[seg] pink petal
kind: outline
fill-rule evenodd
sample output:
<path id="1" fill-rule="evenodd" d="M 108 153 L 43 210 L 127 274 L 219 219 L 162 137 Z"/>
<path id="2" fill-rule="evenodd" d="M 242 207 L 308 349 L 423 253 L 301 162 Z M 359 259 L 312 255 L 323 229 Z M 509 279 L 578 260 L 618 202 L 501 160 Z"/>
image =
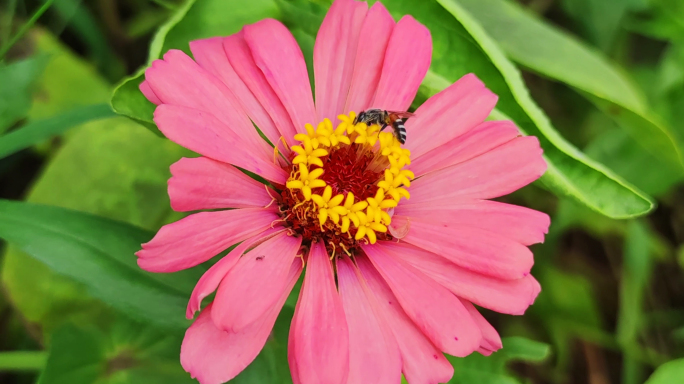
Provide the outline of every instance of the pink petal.
<path id="1" fill-rule="evenodd" d="M 176 222 L 163 226 L 149 243 L 142 244 L 142 249 L 136 253 L 138 257 L 138 264 L 141 268 L 151 272 L 173 272 L 189 268 L 204 262 L 236 243 L 243 241 L 264 231 L 279 217 L 274 209 L 250 208 L 236 210 L 209 212 L 202 212 L 190 215 Z"/>
<path id="2" fill-rule="evenodd" d="M 147 81 L 143 81 L 139 86 L 139 89 L 148 100 L 156 105 L 157 105 L 161 104 L 161 101 L 154 92 Z"/>
<path id="3" fill-rule="evenodd" d="M 357 257 L 356 262 L 368 288 L 375 300 L 377 310 L 395 336 L 402 357 L 402 370 L 408 382 L 414 384 L 428 384 L 443 383 L 450 380 L 454 372 L 453 367 L 438 348 L 436 348 L 416 326 L 403 310 L 395 296 L 385 282 L 366 257 Z"/>
<path id="4" fill-rule="evenodd" d="M 220 304 L 212 313 L 212 317 L 216 326 L 223 330 L 236 332 L 247 327 L 263 315 L 276 301 L 287 284 L 288 270 L 301 246 L 302 238 L 289 236 L 287 232 L 281 232 L 262 243 L 245 255 L 241 257 L 237 264 L 222 281 L 216 295 L 215 301 Z"/>
<path id="5" fill-rule="evenodd" d="M 457 297 L 436 282 L 386 251 L 384 247 L 376 245 L 361 246 L 375 267 L 385 280 L 408 316 L 413 320 L 416 325 L 435 345 L 448 354 L 461 357 L 467 356 L 478 348 L 481 340 L 481 335 L 479 329 Z"/>
<path id="6" fill-rule="evenodd" d="M 177 211 L 189 211 L 209 209 L 232 208 L 264 207 L 271 203 L 273 199 L 264 185 L 246 175 L 233 166 L 203 157 L 196 158 L 183 158 L 171 165 L 170 169 L 173 176 L 168 180 L 168 191 L 172 208 Z"/>
<path id="7" fill-rule="evenodd" d="M 251 50 L 255 63 L 262 71 L 266 79 L 280 99 L 288 112 L 295 127 L 299 131 L 304 131 L 304 124 L 309 123 L 316 124 L 319 120 L 315 110 L 306 66 L 303 55 L 295 39 L 286 27 L 281 23 L 273 19 L 267 19 L 244 27 L 244 37 Z"/>
<path id="8" fill-rule="evenodd" d="M 352 111 L 359 112 L 369 108 L 374 97 L 382 72 L 386 49 L 395 24 L 394 20 L 382 3 L 376 2 L 368 11 L 360 31 L 360 37 L 354 64 L 354 69 L 344 112 Z"/>
<path id="9" fill-rule="evenodd" d="M 482 340 L 478 352 L 485 356 L 489 356 L 494 352 L 502 348 L 502 341 L 497 331 L 480 313 L 473 305 L 473 304 L 465 300 L 461 299 L 461 301 L 464 306 L 478 325 L 482 333 Z"/>
<path id="10" fill-rule="evenodd" d="M 210 114 L 223 123 L 224 129 L 231 131 L 242 140 L 242 145 L 253 151 L 253 156 L 257 155 L 267 159 L 272 158 L 272 150 L 268 145 L 258 134 L 249 118 L 240 107 L 239 103 L 233 94 L 221 81 L 200 66 L 183 52 L 178 50 L 170 50 L 164 56 L 164 60 L 157 60 L 153 62 L 151 67 L 146 70 L 145 77 L 154 92 L 164 104 L 168 104 L 195 109 Z"/>
<path id="11" fill-rule="evenodd" d="M 202 384 L 221 384 L 232 379 L 249 365 L 257 356 L 267 341 L 279 313 L 296 281 L 301 273 L 301 263 L 297 259 L 290 267 L 288 286 L 283 290 L 277 303 L 261 318 L 248 328 L 236 333 L 225 332 L 218 329 L 213 323 L 211 313 L 217 304 L 213 303 L 206 307 L 186 333 L 181 349 L 181 363 L 184 369 L 188 372 Z"/>
<path id="12" fill-rule="evenodd" d="M 285 138 L 286 142 L 290 145 L 295 145 L 294 136 L 297 132 L 297 130 L 285 107 L 269 83 L 261 70 L 256 64 L 251 51 L 244 38 L 244 30 L 238 33 L 227 37 L 223 40 L 224 50 L 232 66 L 241 79 L 268 114 L 276 126 L 281 136 Z M 271 143 L 276 144 L 277 139 Z"/>
<path id="13" fill-rule="evenodd" d="M 487 89 L 481 81 L 473 73 L 464 76 L 455 83 L 439 93 L 431 97 L 415 111 L 416 116 L 406 122 L 407 136 L 412 139 L 407 140 L 406 147 L 411 150 L 412 158 L 417 159 L 421 156 L 459 136 L 471 130 L 484 121 L 496 104 L 497 96 Z"/>
<path id="14" fill-rule="evenodd" d="M 534 301 L 541 289 L 539 283 L 530 275 L 514 280 L 504 280 L 473 272 L 469 270 L 458 266 L 445 258 L 406 243 L 386 242 L 380 242 L 381 246 L 389 253 L 409 264 L 440 284 L 459 297 L 466 299 L 481 306 L 498 312 L 517 315 L 521 315 Z"/>
<path id="15" fill-rule="evenodd" d="M 484 121 L 495 106 L 498 97 L 489 90 L 485 86 L 474 74 L 467 74 L 441 92 L 431 97 L 416 110 L 416 116 L 406 121 L 406 134 L 412 139 L 406 143 L 406 148 L 411 149 L 411 157 L 416 159 L 432 150 L 441 146 L 471 130 Z"/>
<path id="16" fill-rule="evenodd" d="M 349 338 L 350 360 L 348 384 L 365 383 L 388 384 L 395 384 L 401 382 L 401 359 L 396 340 L 383 321 L 378 315 L 373 298 L 369 298 L 366 293 L 367 289 L 351 260 L 347 258 L 337 260 L 337 273 L 339 290 L 349 330 Z"/>
<path id="17" fill-rule="evenodd" d="M 341 384 L 346 383 L 349 372 L 349 342 L 348 329 L 341 300 L 336 289 L 334 276 L 331 263 L 324 247 L 321 243 L 314 243 L 309 254 L 307 269 L 292 325 L 290 331 L 290 365 L 293 376 L 297 378 L 294 384 Z"/>
<path id="18" fill-rule="evenodd" d="M 328 118 L 336 122 L 336 116 L 346 112 L 344 109 L 350 86 L 359 43 L 359 37 L 368 7 L 367 3 L 350 0 L 335 0 L 322 23 L 317 35 L 314 50 L 315 93 L 316 107 L 319 119 Z"/>
<path id="19" fill-rule="evenodd" d="M 532 182 L 540 177 L 547 168 L 537 138 L 530 136 L 517 138 L 497 147 L 490 151 L 466 162 L 449 167 L 436 172 L 432 172 L 415 180 L 411 187 L 411 199 L 403 204 L 420 204 L 424 203 L 439 204 L 450 204 L 456 201 L 464 201 L 472 199 L 487 199 L 499 197 L 510 193 Z"/>
<path id="20" fill-rule="evenodd" d="M 199 281 L 194 288 L 190 298 L 186 312 L 186 318 L 193 319 L 195 312 L 200 310 L 202 300 L 216 290 L 223 279 L 227 274 L 237 263 L 242 255 L 247 249 L 252 247 L 257 243 L 262 241 L 285 229 L 281 228 L 268 229 L 264 232 L 244 241 L 223 257 L 204 273 Z"/>
<path id="21" fill-rule="evenodd" d="M 425 222 L 418 220 L 412 220 L 409 224 L 409 231 L 402 241 L 409 243 L 443 257 L 462 267 L 478 273 L 509 280 L 522 278 L 529 273 L 534 262 L 532 252 L 524 245 L 494 233 L 462 225 L 451 225 Z M 410 219 L 404 216 L 394 215 L 391 225 L 400 228 Z"/>
<path id="22" fill-rule="evenodd" d="M 448 142 L 433 149 L 416 159 L 412 158 L 412 162 L 410 168 L 417 176 L 421 176 L 431 172 L 437 171 L 470 160 L 512 140 L 521 135 L 518 129 L 511 121 L 489 121 L 481 124 L 463 135 L 454 138 Z M 406 144 L 413 143 L 413 137 L 409 135 L 412 139 Z M 422 138 L 425 133 L 417 132 Z"/>
<path id="23" fill-rule="evenodd" d="M 235 165 L 255 173 L 278 184 L 284 184 L 288 176 L 287 172 L 273 162 L 273 151 L 270 159 L 255 155 L 249 148 L 245 148 L 242 138 L 233 133 L 217 119 L 210 114 L 199 110 L 165 104 L 156 108 L 154 115 L 154 121 L 165 136 L 180 145 L 212 159 Z"/>
<path id="24" fill-rule="evenodd" d="M 399 111 L 406 111 L 411 104 L 430 65 L 432 52 L 432 42 L 429 30 L 423 25 L 418 22 L 411 16 L 407 15 L 402 18 L 394 28 L 387 47 L 380 80 L 378 84 L 376 94 L 372 106 L 376 108 Z"/>
<path id="25" fill-rule="evenodd" d="M 436 206 L 429 204 L 400 205 L 394 210 L 395 215 L 410 217 L 411 223 L 417 220 L 430 224 L 442 224 L 452 226 L 464 226 L 486 230 L 527 245 L 542 243 L 550 225 L 550 217 L 544 213 L 520 206 L 486 200 L 477 200 L 465 202 L 457 202 L 443 206 Z"/>
<path id="26" fill-rule="evenodd" d="M 191 41 L 190 48 L 197 63 L 202 67 L 222 81 L 234 95 L 236 100 L 245 112 L 254 123 L 272 143 L 276 143 L 279 139 L 281 135 L 273 121 L 264 108 L 254 95 L 240 78 L 229 62 L 223 44 L 224 38 L 220 37 L 216 37 L 208 39 Z"/>

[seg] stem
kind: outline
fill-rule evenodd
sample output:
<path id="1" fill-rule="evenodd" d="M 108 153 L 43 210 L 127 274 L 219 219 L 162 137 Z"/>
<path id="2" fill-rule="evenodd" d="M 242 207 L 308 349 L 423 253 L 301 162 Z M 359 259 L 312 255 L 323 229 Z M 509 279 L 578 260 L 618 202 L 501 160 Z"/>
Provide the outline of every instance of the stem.
<path id="1" fill-rule="evenodd" d="M 47 0 L 33 15 L 19 30 L 12 38 L 9 42 L 4 45 L 0 51 L 0 61 L 4 59 L 4 57 L 9 50 L 35 23 L 52 4 L 54 0 Z"/>
<path id="2" fill-rule="evenodd" d="M 45 351 L 18 351 L 16 352 L 6 352 L 0 353 L 0 371 L 38 371 L 43 369 L 47 360 L 48 353 Z"/>

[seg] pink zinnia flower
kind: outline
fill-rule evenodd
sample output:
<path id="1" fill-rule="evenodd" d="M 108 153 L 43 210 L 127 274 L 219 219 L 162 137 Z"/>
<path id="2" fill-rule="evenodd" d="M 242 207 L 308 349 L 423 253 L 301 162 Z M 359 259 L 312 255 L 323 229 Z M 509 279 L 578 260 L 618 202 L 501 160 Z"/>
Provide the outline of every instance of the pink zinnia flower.
<path id="1" fill-rule="evenodd" d="M 473 75 L 467 75 L 423 104 L 406 123 L 407 143 L 402 146 L 390 129 L 381 132 L 378 124 L 358 122 L 355 112 L 373 109 L 407 111 L 429 66 L 432 48 L 429 30 L 408 15 L 396 23 L 382 4 L 342 0 L 334 2 L 318 33 L 314 51 L 315 105 L 303 56 L 292 34 L 279 21 L 268 19 L 246 27 L 235 35 L 190 42 L 194 60 L 178 50 L 171 50 L 149 68 L 140 89 L 157 107 L 153 118 L 162 132 L 171 140 L 202 155 L 197 158 L 184 158 L 172 165 L 169 191 L 172 207 L 178 211 L 206 210 L 165 226 L 138 253 L 140 267 L 153 272 L 173 272 L 201 264 L 234 244 L 240 244 L 205 272 L 191 296 L 186 316 L 191 319 L 200 308 L 202 299 L 216 291 L 215 301 L 205 307 L 186 333 L 181 352 L 182 366 L 203 384 L 223 383 L 238 375 L 260 353 L 291 290 L 306 266 L 306 271 L 290 331 L 289 360 L 294 383 L 399 383 L 402 371 L 410 384 L 447 382 L 454 370 L 442 353 L 463 357 L 475 351 L 486 355 L 502 347 L 500 337 L 473 304 L 506 314 L 522 314 L 541 290 L 537 282 L 529 273 L 534 261 L 528 246 L 542 241 L 550 223 L 547 214 L 490 200 L 512 192 L 536 180 L 546 169 L 536 137 L 522 137 L 511 121 L 485 121 L 498 99 Z M 238 167 L 256 174 L 271 182 L 268 187 L 247 176 Z M 254 125 L 276 148 L 261 138 Z"/>

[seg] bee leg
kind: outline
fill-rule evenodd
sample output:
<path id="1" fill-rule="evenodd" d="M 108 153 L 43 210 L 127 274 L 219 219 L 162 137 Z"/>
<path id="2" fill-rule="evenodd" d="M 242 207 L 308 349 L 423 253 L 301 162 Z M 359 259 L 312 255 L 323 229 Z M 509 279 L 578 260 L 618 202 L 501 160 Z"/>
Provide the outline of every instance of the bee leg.
<path id="1" fill-rule="evenodd" d="M 387 125 L 388 124 L 384 123 L 381 128 L 380 131 L 381 133 L 386 127 L 387 129 Z"/>

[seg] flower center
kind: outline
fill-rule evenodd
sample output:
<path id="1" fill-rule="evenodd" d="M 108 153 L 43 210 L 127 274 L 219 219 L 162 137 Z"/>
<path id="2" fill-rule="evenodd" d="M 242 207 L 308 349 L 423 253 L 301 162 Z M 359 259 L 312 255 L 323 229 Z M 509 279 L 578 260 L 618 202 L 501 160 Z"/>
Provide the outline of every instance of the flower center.
<path id="1" fill-rule="evenodd" d="M 392 238 L 387 231 L 391 221 L 391 211 L 402 198 L 411 198 L 407 189 L 415 175 L 404 167 L 410 164 L 410 151 L 401 147 L 400 143 L 391 132 L 380 132 L 379 125 L 354 124 L 356 114 L 350 111 L 349 115 L 338 115 L 340 122 L 335 129 L 330 119 L 326 119 L 315 128 L 310 124 L 306 124 L 306 133 L 297 134 L 294 138 L 302 144 L 292 146 L 292 156 L 289 168 L 290 176 L 285 189 L 281 194 L 280 210 L 285 225 L 304 238 L 304 245 L 316 241 L 323 241 L 331 255 L 341 252 L 351 254 L 358 248 L 359 242 L 375 243 L 379 239 L 388 240 Z"/>

